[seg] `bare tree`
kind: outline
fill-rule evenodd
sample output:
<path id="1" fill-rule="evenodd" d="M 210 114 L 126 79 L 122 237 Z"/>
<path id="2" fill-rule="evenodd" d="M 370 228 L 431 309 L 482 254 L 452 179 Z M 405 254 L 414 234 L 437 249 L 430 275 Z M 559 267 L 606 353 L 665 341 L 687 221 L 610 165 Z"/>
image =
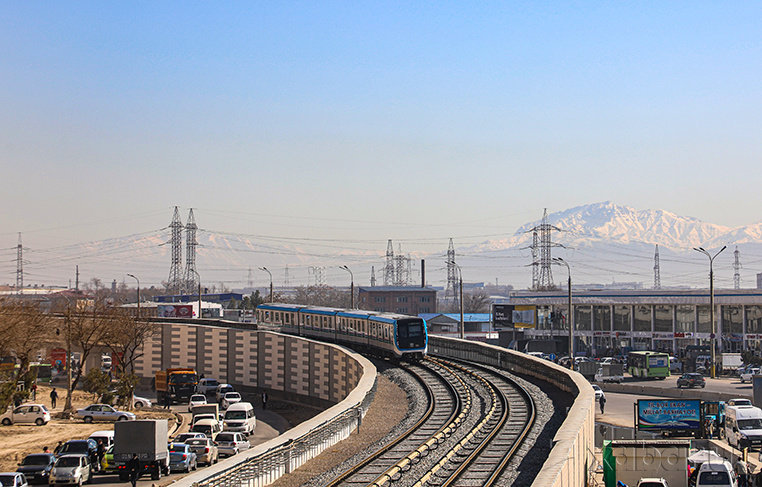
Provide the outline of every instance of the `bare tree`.
<path id="1" fill-rule="evenodd" d="M 120 318 L 119 309 L 108 306 L 104 299 L 97 299 L 89 309 L 71 309 L 69 306 L 65 313 L 66 331 L 70 336 L 72 347 L 78 349 L 81 353 L 80 363 L 84 364 L 88 357 L 98 348 L 103 346 L 105 338 L 108 334 L 113 322 Z M 82 376 L 83 367 L 78 367 L 72 381 L 72 391 L 76 388 Z"/>
<path id="2" fill-rule="evenodd" d="M 12 400 L 20 381 L 28 382 L 34 374 L 30 370 L 30 362 L 52 337 L 50 322 L 50 315 L 46 314 L 38 303 L 26 302 L 14 299 L 0 300 L 0 313 L 3 325 L 0 329 L 0 354 L 13 356 L 18 363 L 19 368 L 7 374 L 5 381 L 0 388 L 0 410 L 4 410 Z"/>
<path id="3" fill-rule="evenodd" d="M 304 287 L 302 286 L 295 288 L 294 302 L 298 304 L 333 307 L 340 308 L 349 308 L 351 305 L 351 297 L 349 292 L 344 292 L 328 286 L 310 286 Z"/>

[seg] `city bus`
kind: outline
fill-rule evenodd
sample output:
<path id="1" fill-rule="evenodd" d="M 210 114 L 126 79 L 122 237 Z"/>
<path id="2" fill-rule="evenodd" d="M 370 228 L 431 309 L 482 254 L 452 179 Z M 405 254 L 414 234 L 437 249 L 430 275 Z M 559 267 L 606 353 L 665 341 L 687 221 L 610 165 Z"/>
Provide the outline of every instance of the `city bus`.
<path id="1" fill-rule="evenodd" d="M 666 353 L 650 351 L 633 351 L 628 354 L 627 367 L 628 373 L 634 378 L 649 378 L 664 379 L 670 375 L 670 366 L 669 355 Z"/>

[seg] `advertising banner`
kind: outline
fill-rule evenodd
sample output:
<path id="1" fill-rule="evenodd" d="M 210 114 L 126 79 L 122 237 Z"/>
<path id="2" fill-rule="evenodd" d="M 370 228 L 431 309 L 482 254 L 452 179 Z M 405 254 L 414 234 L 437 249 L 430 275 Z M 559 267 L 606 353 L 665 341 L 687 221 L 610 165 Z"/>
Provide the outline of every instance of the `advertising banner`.
<path id="1" fill-rule="evenodd" d="M 701 426 L 701 400 L 648 400 L 638 399 L 637 404 L 637 428 L 641 430 L 699 430 Z"/>
<path id="2" fill-rule="evenodd" d="M 515 328 L 534 328 L 535 324 L 536 306 L 516 305 L 513 310 L 512 316 L 512 320 Z"/>
<path id="3" fill-rule="evenodd" d="M 159 305 L 157 307 L 158 317 L 175 318 L 189 318 L 193 316 L 193 305 Z"/>
<path id="4" fill-rule="evenodd" d="M 493 317 L 494 323 L 496 327 L 511 327 L 513 323 L 513 312 L 514 306 L 512 305 L 495 304 L 493 307 Z"/>

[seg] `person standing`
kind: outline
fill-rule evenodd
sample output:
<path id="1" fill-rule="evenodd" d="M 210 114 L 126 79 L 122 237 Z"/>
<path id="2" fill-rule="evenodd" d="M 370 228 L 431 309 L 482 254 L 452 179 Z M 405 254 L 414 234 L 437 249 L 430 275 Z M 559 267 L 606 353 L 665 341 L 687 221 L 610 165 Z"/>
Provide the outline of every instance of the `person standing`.
<path id="1" fill-rule="evenodd" d="M 57 446 L 56 446 L 54 450 L 54 454 L 57 456 L 62 448 L 63 444 L 62 441 L 59 441 Z"/>
<path id="2" fill-rule="evenodd" d="M 265 410 L 266 410 L 268 400 L 268 396 L 266 391 L 264 389 L 262 392 L 262 409 Z"/>
<path id="3" fill-rule="evenodd" d="M 103 441 L 99 439 L 98 441 L 97 448 L 97 453 L 98 465 L 96 466 L 98 471 L 100 471 L 102 467 L 105 454 L 106 450 L 105 446 L 103 443 Z"/>
<path id="4" fill-rule="evenodd" d="M 54 387 L 50 393 L 50 397 L 51 401 L 52 409 L 55 409 L 58 397 L 58 393 L 57 393 L 55 388 Z"/>
<path id="5" fill-rule="evenodd" d="M 129 477 L 132 487 L 136 487 L 136 483 L 139 476 L 140 468 L 140 463 L 137 454 L 134 452 L 132 457 L 127 463 L 127 468 L 129 473 Z"/>
<path id="6" fill-rule="evenodd" d="M 32 401 L 36 401 L 37 385 L 36 383 L 33 383 L 31 387 L 32 399 Z"/>
<path id="7" fill-rule="evenodd" d="M 599 400 L 600 410 L 601 410 L 601 414 L 604 414 L 604 410 L 606 401 L 605 395 L 602 394 Z"/>

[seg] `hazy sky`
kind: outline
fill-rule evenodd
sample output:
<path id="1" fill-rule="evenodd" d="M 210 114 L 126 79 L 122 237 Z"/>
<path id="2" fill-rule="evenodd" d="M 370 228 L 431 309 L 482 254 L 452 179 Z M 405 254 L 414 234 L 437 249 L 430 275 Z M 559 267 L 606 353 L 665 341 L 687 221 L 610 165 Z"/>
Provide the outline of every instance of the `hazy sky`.
<path id="1" fill-rule="evenodd" d="M 306 245 L 310 239 L 336 239 L 338 248 L 371 241 L 376 249 L 390 239 L 446 248 L 448 237 L 470 245 L 493 235 L 505 235 L 551 211 L 606 200 L 640 209 L 657 208 L 731 227 L 758 222 L 762 128 L 760 2 L 497 2 L 475 7 L 470 1 L 433 4 L 390 2 L 7 2 L 0 17 L 0 198 L 3 208 L 0 248 L 13 248 L 21 231 L 26 246 L 41 249 L 152 231 L 169 225 L 173 206 L 193 207 L 200 227 L 216 231 L 291 238 Z"/>

